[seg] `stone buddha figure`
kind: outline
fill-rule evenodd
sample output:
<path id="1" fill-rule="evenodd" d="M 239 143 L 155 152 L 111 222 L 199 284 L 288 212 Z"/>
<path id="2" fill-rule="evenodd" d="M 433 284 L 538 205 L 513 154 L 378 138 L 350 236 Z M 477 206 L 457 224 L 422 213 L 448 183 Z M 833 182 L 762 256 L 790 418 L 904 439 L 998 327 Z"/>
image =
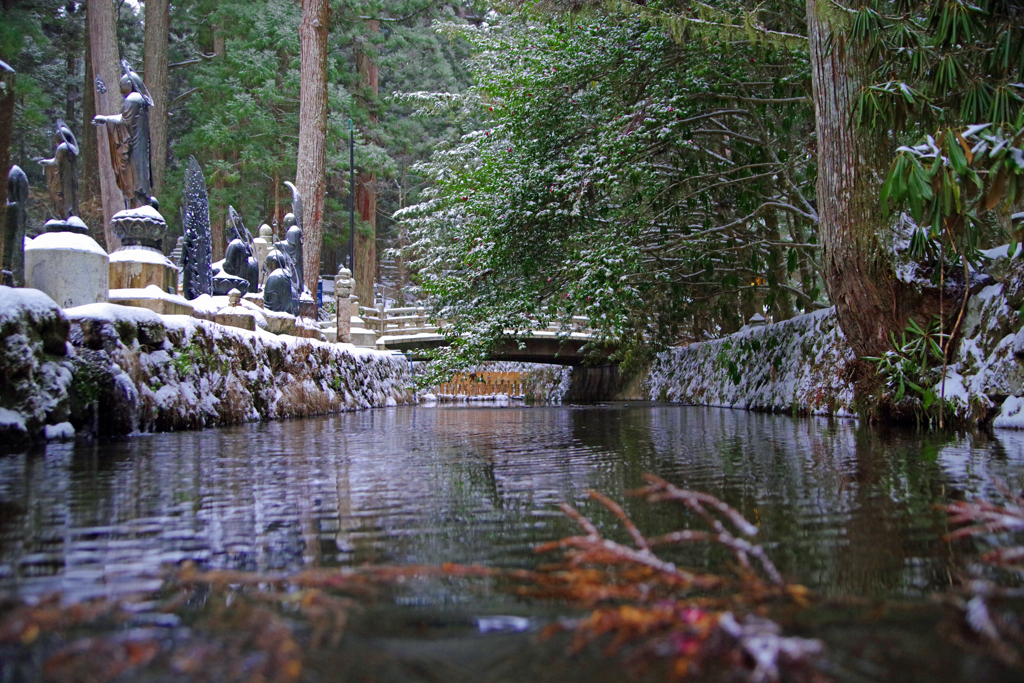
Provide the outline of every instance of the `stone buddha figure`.
<path id="1" fill-rule="evenodd" d="M 149 108 L 153 106 L 153 101 L 141 78 L 126 61 L 122 60 L 124 74 L 120 80 L 120 89 L 124 98 L 119 115 L 98 115 L 93 118 L 93 125 L 106 127 L 117 184 L 123 195 L 128 209 L 151 204 L 152 186 L 150 144 Z"/>
<path id="2" fill-rule="evenodd" d="M 54 157 L 49 159 L 40 159 L 39 163 L 44 166 L 48 184 L 50 197 L 53 204 L 57 220 L 64 221 L 72 216 L 77 216 L 79 212 L 78 199 L 77 160 L 79 147 L 73 133 L 63 120 L 58 119 L 53 141 L 57 143 Z"/>

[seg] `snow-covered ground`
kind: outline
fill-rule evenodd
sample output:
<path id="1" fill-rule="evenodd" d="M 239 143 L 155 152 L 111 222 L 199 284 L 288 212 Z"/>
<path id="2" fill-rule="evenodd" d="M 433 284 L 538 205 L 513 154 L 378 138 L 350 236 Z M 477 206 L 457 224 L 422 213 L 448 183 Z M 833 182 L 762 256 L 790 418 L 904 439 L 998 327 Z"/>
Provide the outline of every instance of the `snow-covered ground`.
<path id="1" fill-rule="evenodd" d="M 647 392 L 650 399 L 694 404 L 780 412 L 793 412 L 847 416 L 852 415 L 853 390 L 843 378 L 844 367 L 854 356 L 838 326 L 832 308 L 804 315 L 773 325 L 748 327 L 726 338 L 673 349 L 659 355 L 652 365 L 647 381 Z"/>
<path id="2" fill-rule="evenodd" d="M 0 434 L 18 443 L 30 440 L 70 438 L 82 430 L 108 437 L 142 431 L 191 429 L 256 420 L 303 416 L 413 402 L 408 361 L 400 355 L 284 335 L 274 335 L 260 328 L 252 332 L 186 316 L 162 316 L 146 309 L 107 304 L 92 304 L 62 311 L 53 301 L 37 290 L 0 288 Z"/>
<path id="3" fill-rule="evenodd" d="M 649 398 L 685 403 L 781 412 L 844 415 L 853 414 L 853 392 L 843 370 L 854 357 L 838 325 L 832 308 L 773 325 L 747 328 L 726 338 L 674 349 L 659 355 L 652 366 L 646 385 Z M 990 259 L 984 279 L 968 301 L 960 331 L 961 340 L 947 368 L 944 383 L 935 369 L 935 390 L 958 417 L 968 423 L 991 423 L 993 427 L 1024 429 L 1024 296 L 1024 258 L 1008 259 L 1006 247 L 985 252 Z"/>

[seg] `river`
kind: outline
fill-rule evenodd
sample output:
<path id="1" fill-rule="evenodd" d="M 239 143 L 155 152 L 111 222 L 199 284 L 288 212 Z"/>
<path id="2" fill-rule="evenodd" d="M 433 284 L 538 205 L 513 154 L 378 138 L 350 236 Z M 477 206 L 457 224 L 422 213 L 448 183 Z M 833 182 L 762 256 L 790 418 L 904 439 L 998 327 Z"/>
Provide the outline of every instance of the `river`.
<path id="1" fill-rule="evenodd" d="M 652 506 L 624 495 L 652 472 L 681 487 L 712 493 L 732 505 L 759 527 L 759 541 L 788 580 L 805 584 L 829 606 L 851 600 L 911 606 L 872 625 L 835 607 L 790 624 L 825 639 L 851 680 L 926 680 L 940 671 L 945 680 L 996 680 L 1006 674 L 981 657 L 954 649 L 936 633 L 928 597 L 945 592 L 977 548 L 970 542 L 950 545 L 940 539 L 950 529 L 935 504 L 980 496 L 1000 499 L 992 478 L 1001 478 L 1014 490 L 1024 489 L 1024 433 L 930 433 L 865 425 L 852 421 L 753 414 L 741 411 L 640 403 L 558 407 L 422 406 L 349 413 L 313 419 L 253 424 L 223 429 L 136 436 L 120 442 L 92 445 L 52 444 L 38 451 L 0 456 L 0 590 L 29 598 L 60 590 L 69 600 L 121 595 L 157 586 L 160 566 L 192 559 L 201 567 L 281 572 L 303 568 L 391 564 L 479 563 L 507 567 L 535 567 L 534 545 L 579 531 L 556 507 L 563 500 L 577 505 L 613 537 L 614 518 L 585 498 L 588 487 L 619 501 L 648 536 L 693 524 L 686 511 L 667 505 Z M 388 623 L 422 625 L 425 613 L 443 634 L 445 618 L 463 625 L 482 614 L 519 614 L 535 625 L 552 618 L 552 605 L 528 606 L 510 596 L 428 581 L 387 607 Z M 408 657 L 441 636 L 381 635 L 366 625 L 348 640 L 390 662 L 405 655 L 389 650 L 399 641 Z M 721 573 L 727 555 L 693 545 L 670 558 L 686 566 Z M 506 668 L 525 657 L 522 643 L 508 634 L 496 634 L 490 649 Z M 453 662 L 470 656 L 461 650 L 486 637 L 463 631 L 448 641 Z M 380 680 L 434 680 L 440 673 L 384 675 L 379 667 Z M 564 655 L 550 652 L 539 666 L 553 672 Z M 494 680 L 538 680 L 525 663 L 520 674 Z M 893 652 L 877 654 L 877 641 L 891 640 Z"/>

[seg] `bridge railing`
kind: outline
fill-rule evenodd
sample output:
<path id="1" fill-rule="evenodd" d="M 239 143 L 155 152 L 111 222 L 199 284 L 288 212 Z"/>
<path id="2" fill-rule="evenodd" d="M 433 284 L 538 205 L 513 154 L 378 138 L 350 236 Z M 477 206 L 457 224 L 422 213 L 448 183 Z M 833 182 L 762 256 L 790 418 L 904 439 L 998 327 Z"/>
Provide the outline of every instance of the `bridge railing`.
<path id="1" fill-rule="evenodd" d="M 366 329 L 373 331 L 379 336 L 388 335 L 403 335 L 437 331 L 437 326 L 430 323 L 426 309 L 422 307 L 396 307 L 385 309 L 379 304 L 377 308 L 359 306 L 360 316 L 364 322 Z"/>
<path id="2" fill-rule="evenodd" d="M 424 307 L 396 307 L 384 309 L 381 303 L 375 308 L 359 306 L 360 317 L 364 322 L 365 329 L 375 332 L 378 336 L 391 335 L 410 335 L 420 333 L 435 333 L 445 323 L 441 320 L 439 325 L 430 323 L 428 312 Z M 590 334 L 589 319 L 585 316 L 573 316 L 568 325 L 569 333 L 582 334 Z M 533 331 L 555 333 L 563 332 L 564 328 L 562 322 L 552 322 L 542 327 L 537 321 Z"/>

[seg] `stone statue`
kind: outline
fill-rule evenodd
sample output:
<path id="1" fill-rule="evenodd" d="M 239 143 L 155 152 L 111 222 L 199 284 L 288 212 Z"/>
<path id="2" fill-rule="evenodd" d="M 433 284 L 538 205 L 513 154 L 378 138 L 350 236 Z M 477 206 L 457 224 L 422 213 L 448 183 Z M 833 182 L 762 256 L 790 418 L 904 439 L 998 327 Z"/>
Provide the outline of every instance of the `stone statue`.
<path id="1" fill-rule="evenodd" d="M 29 190 L 28 178 L 19 166 L 13 165 L 9 172 L 7 190 L 3 259 L 3 285 L 24 287 L 25 266 L 24 251 L 24 243 L 27 224 L 27 205 Z"/>
<path id="2" fill-rule="evenodd" d="M 304 271 L 302 231 L 303 227 L 303 200 L 296 186 L 288 181 L 284 181 L 292 193 L 292 212 L 284 216 L 284 225 L 286 232 L 285 240 L 283 247 L 295 263 L 298 284 L 298 288 L 296 296 L 300 296 L 304 290 Z"/>
<path id="3" fill-rule="evenodd" d="M 258 292 L 259 284 L 259 265 L 253 237 L 244 225 L 240 216 L 233 208 L 229 206 L 229 217 L 235 237 L 234 241 L 238 241 L 243 245 L 246 255 L 243 271 L 236 274 L 247 280 L 249 284 L 248 291 L 253 293 Z"/>
<path id="4" fill-rule="evenodd" d="M 118 187 L 122 192 L 128 209 L 151 204 L 152 186 L 150 148 L 149 108 L 153 106 L 153 101 L 141 78 L 126 61 L 122 60 L 124 74 L 120 80 L 120 88 L 124 98 L 120 114 L 110 116 L 98 115 L 93 118 L 93 125 L 105 125 Z"/>
<path id="5" fill-rule="evenodd" d="M 211 232 L 207 192 L 202 171 L 195 158 L 191 157 L 185 177 L 184 211 L 183 215 L 184 241 L 182 253 L 182 291 L 185 298 L 191 300 L 203 294 L 211 294 L 213 290 L 212 279 L 212 259 Z"/>
<path id="6" fill-rule="evenodd" d="M 294 313 L 294 306 L 298 299 L 293 296 L 294 274 L 295 270 L 294 264 L 287 253 L 275 248 L 269 251 L 265 261 L 264 268 L 269 274 L 266 278 L 264 286 L 264 301 L 267 309 L 278 312 Z"/>
<path id="7" fill-rule="evenodd" d="M 213 284 L 214 292 L 219 295 L 226 295 L 231 289 L 236 288 L 245 293 L 258 291 L 259 271 L 254 249 L 251 244 L 252 239 L 234 208 L 229 205 L 229 221 L 234 237 L 229 243 L 226 250 L 222 271 L 215 274 L 213 278 Z"/>
<path id="8" fill-rule="evenodd" d="M 79 148 L 73 133 L 63 120 L 58 118 L 54 140 L 57 144 L 54 157 L 50 159 L 40 159 L 39 163 L 44 166 L 48 183 L 50 196 L 57 220 L 62 221 L 79 214 L 78 197 L 77 161 Z"/>

